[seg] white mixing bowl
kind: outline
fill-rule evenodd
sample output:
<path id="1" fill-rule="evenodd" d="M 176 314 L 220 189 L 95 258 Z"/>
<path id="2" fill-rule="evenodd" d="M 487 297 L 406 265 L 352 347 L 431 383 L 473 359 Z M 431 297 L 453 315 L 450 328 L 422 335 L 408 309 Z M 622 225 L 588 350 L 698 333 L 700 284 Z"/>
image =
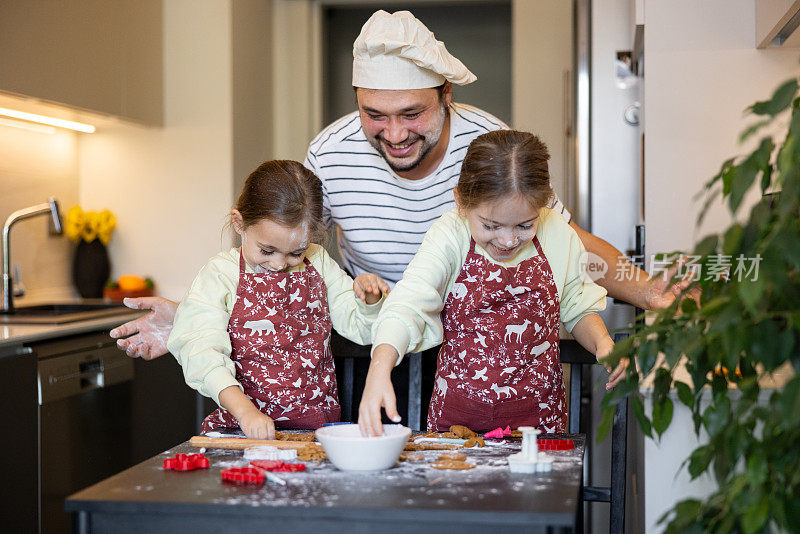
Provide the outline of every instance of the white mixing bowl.
<path id="1" fill-rule="evenodd" d="M 363 437 L 357 424 L 326 426 L 315 431 L 317 439 L 322 445 L 328 457 L 337 468 L 344 471 L 378 471 L 390 468 L 396 463 L 411 434 L 411 429 L 401 425 L 383 425 L 384 435 L 375 437 Z"/>

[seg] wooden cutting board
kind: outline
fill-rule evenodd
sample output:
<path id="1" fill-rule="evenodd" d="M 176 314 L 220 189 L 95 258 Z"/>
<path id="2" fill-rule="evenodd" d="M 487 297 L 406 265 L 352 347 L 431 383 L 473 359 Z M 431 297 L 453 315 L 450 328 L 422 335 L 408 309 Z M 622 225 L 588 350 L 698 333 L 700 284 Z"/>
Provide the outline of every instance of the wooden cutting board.
<path id="1" fill-rule="evenodd" d="M 318 443 L 305 441 L 266 440 L 243 438 L 214 438 L 203 436 L 195 436 L 190 439 L 190 445 L 194 447 L 217 448 L 221 449 L 242 450 L 249 447 L 267 445 L 275 447 L 279 449 L 291 449 L 300 450 L 310 447 L 317 448 L 321 447 Z"/>

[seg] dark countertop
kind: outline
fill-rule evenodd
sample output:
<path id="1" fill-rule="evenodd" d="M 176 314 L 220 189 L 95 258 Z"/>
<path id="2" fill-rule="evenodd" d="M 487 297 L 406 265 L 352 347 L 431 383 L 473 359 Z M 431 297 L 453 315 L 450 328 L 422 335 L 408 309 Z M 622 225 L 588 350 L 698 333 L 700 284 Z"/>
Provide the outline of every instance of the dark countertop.
<path id="1" fill-rule="evenodd" d="M 220 483 L 220 469 L 247 465 L 241 451 L 207 450 L 212 468 L 190 472 L 171 472 L 162 469 L 163 460 L 178 453 L 197 453 L 187 442 L 67 498 L 66 511 L 80 512 L 79 532 L 167 532 L 176 528 L 196 534 L 202 532 L 243 532 L 268 522 L 283 531 L 302 532 L 330 532 L 334 527 L 344 532 L 476 532 L 503 526 L 521 527 L 534 532 L 550 527 L 571 528 L 574 524 L 582 478 L 584 435 L 575 435 L 575 450 L 548 452 L 554 459 L 552 473 L 522 475 L 509 473 L 506 456 L 519 450 L 519 441 L 464 451 L 478 467 L 464 471 L 444 471 L 431 468 L 428 463 L 439 455 L 440 451 L 425 451 L 426 462 L 405 462 L 381 473 L 363 474 L 339 472 L 328 462 L 318 465 L 309 462 L 307 472 L 278 474 L 288 482 L 285 487 L 268 481 L 260 488 L 241 487 Z"/>
<path id="2" fill-rule="evenodd" d="M 5 347 L 12 347 L 38 341 L 63 337 L 83 333 L 111 329 L 144 314 L 140 311 L 121 309 L 119 314 L 92 319 L 59 324 L 0 324 L 0 351 Z"/>

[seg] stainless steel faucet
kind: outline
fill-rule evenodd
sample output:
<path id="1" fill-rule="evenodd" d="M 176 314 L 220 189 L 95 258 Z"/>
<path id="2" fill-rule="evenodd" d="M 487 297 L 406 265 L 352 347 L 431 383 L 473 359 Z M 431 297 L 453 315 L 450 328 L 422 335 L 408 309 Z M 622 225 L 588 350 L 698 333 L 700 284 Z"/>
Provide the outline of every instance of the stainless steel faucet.
<path id="1" fill-rule="evenodd" d="M 10 257 L 9 236 L 11 227 L 18 221 L 40 215 L 50 214 L 53 220 L 54 229 L 56 233 L 62 234 L 62 220 L 58 202 L 55 198 L 51 197 L 48 202 L 22 209 L 14 212 L 7 218 L 3 227 L 2 236 L 2 308 L 0 312 L 5 313 L 11 313 L 14 311 L 13 300 L 13 288 L 10 264 Z"/>

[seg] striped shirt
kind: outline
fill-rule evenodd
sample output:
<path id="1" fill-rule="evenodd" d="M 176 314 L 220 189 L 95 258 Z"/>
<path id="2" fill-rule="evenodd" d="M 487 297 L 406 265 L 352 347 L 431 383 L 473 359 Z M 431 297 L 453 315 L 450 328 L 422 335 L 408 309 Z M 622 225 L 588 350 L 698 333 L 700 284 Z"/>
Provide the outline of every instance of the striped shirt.
<path id="1" fill-rule="evenodd" d="M 346 269 L 354 275 L 371 271 L 392 284 L 400 280 L 406 267 L 417 251 L 427 231 L 440 216 L 455 206 L 453 190 L 457 184 L 462 163 L 469 144 L 475 137 L 489 131 L 508 128 L 501 120 L 475 107 L 455 103 L 450 106 L 450 133 L 447 152 L 436 170 L 425 178 L 414 180 L 405 179 L 394 173 L 377 150 L 370 145 L 362 130 L 358 112 L 348 114 L 327 127 L 311 142 L 304 165 L 319 177 L 323 188 L 325 225 L 337 224 L 339 228 L 339 247 Z M 560 212 L 568 222 L 571 216 L 558 198 L 554 197 L 550 208 Z"/>

